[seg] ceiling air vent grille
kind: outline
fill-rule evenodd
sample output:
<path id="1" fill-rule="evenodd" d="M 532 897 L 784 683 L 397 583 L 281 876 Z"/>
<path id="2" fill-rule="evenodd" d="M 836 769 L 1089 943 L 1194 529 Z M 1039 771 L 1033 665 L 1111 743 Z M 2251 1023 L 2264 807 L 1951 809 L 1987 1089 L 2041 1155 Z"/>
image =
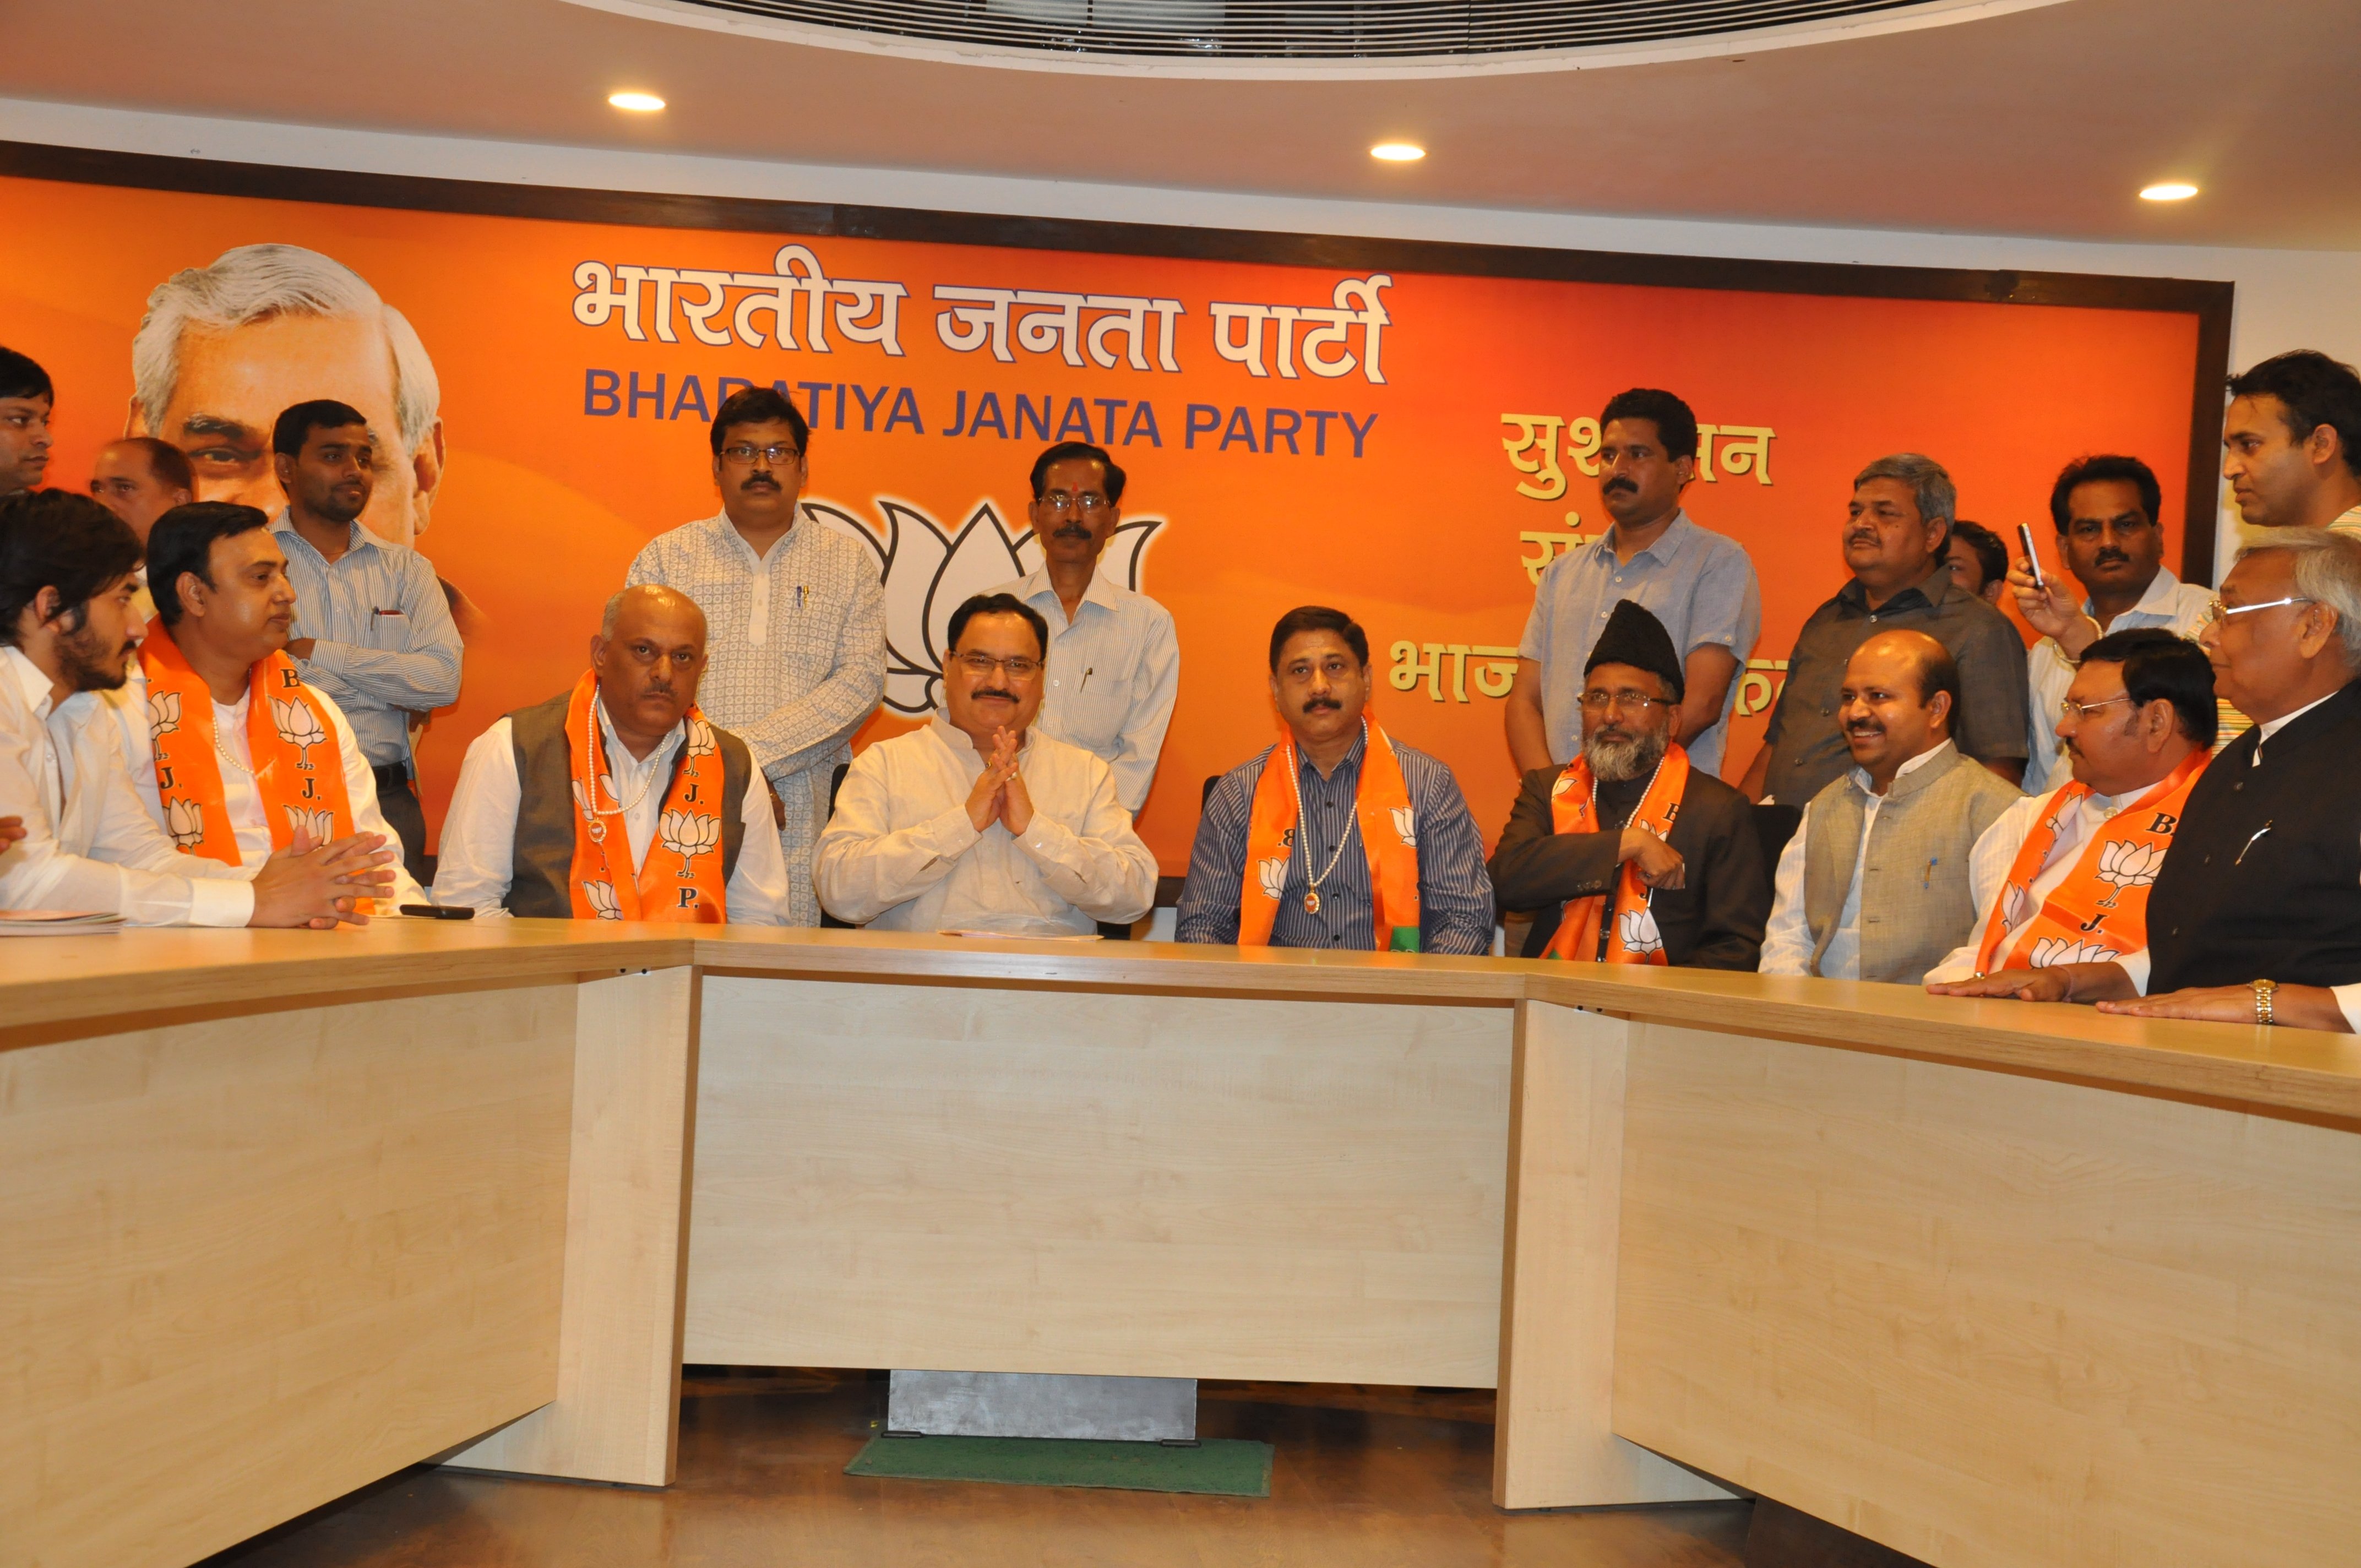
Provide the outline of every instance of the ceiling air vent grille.
<path id="1" fill-rule="evenodd" d="M 689 0 L 699 6 L 814 27 L 946 43 L 1079 55 L 1246 60 L 1339 60 L 1483 56 L 1657 43 L 1815 23 L 1901 9 L 1924 0 L 1494 0 L 1490 3 L 1446 4 L 1433 0 Z"/>

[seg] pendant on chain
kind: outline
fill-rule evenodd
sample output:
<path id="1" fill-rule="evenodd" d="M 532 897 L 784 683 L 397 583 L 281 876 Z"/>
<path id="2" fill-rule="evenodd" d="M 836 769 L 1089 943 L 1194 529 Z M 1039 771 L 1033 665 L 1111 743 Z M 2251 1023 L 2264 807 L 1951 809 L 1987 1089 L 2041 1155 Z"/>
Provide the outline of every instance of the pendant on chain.
<path id="1" fill-rule="evenodd" d="M 1316 915 L 1319 911 L 1321 902 L 1319 894 L 1316 890 L 1306 891 L 1302 902 L 1303 907 L 1307 914 Z"/>

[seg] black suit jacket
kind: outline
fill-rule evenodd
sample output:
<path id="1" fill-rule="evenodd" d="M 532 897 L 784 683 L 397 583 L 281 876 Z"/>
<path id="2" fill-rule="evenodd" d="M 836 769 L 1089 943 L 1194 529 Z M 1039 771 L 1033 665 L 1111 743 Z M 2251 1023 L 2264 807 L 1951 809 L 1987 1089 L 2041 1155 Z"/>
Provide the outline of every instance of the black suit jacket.
<path id="1" fill-rule="evenodd" d="M 1754 971 L 1773 901 L 1773 885 L 1743 794 L 1700 770 L 1692 770 L 1667 841 L 1686 861 L 1685 887 L 1655 892 L 1652 906 L 1668 962 L 1674 966 Z M 1498 905 L 1504 910 L 1532 910 L 1536 916 L 1521 956 L 1539 957 L 1557 929 L 1565 900 L 1612 892 L 1620 873 L 1620 831 L 1559 835 L 1554 832 L 1550 793 L 1564 770 L 1553 767 L 1529 772 L 1490 866 Z M 1644 794 L 1644 779 L 1600 788 L 1600 817 L 1620 829 Z"/>

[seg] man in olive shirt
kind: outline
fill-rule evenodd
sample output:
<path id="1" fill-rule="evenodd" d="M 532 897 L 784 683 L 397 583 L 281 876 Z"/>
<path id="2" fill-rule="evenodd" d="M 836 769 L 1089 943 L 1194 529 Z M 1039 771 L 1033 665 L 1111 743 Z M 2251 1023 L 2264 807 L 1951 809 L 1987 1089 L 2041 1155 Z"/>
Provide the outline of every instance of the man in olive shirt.
<path id="1" fill-rule="evenodd" d="M 1798 637 L 1765 737 L 1741 787 L 1751 797 L 1802 806 L 1853 765 L 1838 720 L 1839 690 L 1850 655 L 1871 638 L 1896 628 L 1922 631 L 1944 645 L 1960 666 L 1962 689 L 1951 733 L 1958 749 L 2011 784 L 2021 783 L 2028 750 L 2026 655 L 2018 633 L 2004 615 L 1954 581 L 1948 561 L 1949 532 L 1956 511 L 1956 489 L 1943 466 L 1920 454 L 1898 454 L 1873 461 L 1857 476 L 1841 548 L 1852 579 L 1809 617 Z"/>

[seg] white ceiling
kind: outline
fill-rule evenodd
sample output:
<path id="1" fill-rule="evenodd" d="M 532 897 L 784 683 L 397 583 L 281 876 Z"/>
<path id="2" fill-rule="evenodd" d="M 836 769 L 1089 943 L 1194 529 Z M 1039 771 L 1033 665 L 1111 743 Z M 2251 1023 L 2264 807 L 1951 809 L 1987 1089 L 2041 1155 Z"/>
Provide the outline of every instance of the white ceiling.
<path id="1" fill-rule="evenodd" d="M 2347 0 L 2077 0 L 1938 27 L 1753 53 L 1547 72 L 1367 81 L 1215 81 L 1031 71 L 755 38 L 551 0 L 10 0 L 0 31 L 0 95 L 104 106 L 534 142 L 1218 191 L 1597 214 L 2237 246 L 2361 250 L 2361 4 Z M 620 86 L 649 87 L 671 102 L 661 116 L 625 116 L 603 102 Z M 2191 179 L 2204 193 L 2174 206 L 2138 202 L 2136 189 L 2164 177 Z M 1399 137 L 1431 148 L 1422 164 L 1378 165 L 1365 148 Z"/>

